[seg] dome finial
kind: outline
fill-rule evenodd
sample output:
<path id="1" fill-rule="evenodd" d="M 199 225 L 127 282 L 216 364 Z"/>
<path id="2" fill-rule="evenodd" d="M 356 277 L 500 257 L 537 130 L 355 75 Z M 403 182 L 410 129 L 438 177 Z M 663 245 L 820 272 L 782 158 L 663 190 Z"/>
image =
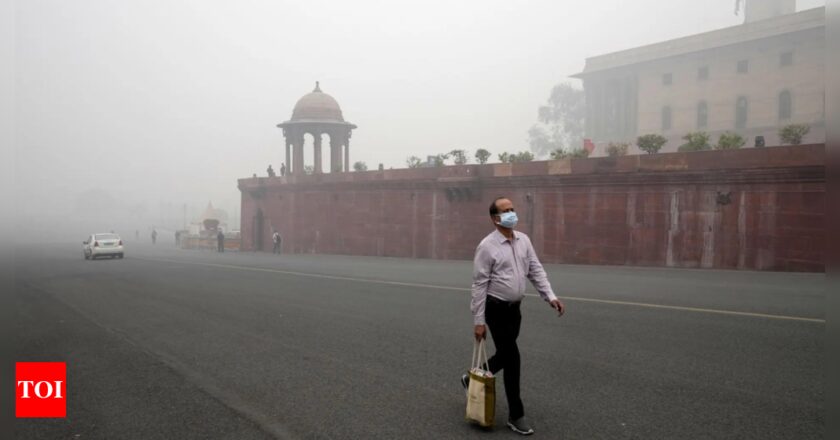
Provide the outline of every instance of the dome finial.
<path id="1" fill-rule="evenodd" d="M 319 86 L 319 81 L 316 81 L 316 85 L 314 90 L 312 91 L 315 92 L 321 92 L 320 85 Z"/>

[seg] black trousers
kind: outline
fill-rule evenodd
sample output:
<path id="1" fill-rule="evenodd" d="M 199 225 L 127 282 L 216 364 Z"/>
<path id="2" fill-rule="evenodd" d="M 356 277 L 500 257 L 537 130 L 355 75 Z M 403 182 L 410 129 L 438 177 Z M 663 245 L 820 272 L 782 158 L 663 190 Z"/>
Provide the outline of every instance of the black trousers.
<path id="1" fill-rule="evenodd" d="M 520 396 L 520 355 L 516 341 L 519 334 L 521 323 L 520 302 L 513 303 L 500 300 L 488 295 L 485 307 L 485 320 L 490 332 L 496 348 L 496 352 L 488 361 L 488 368 L 494 375 L 499 371 L 503 370 L 505 392 L 509 408 L 509 418 L 515 421 L 524 415 L 524 408 Z"/>
<path id="2" fill-rule="evenodd" d="M 218 252 L 224 252 L 224 246 L 223 242 L 219 241 L 218 244 L 217 249 L 218 247 Z"/>

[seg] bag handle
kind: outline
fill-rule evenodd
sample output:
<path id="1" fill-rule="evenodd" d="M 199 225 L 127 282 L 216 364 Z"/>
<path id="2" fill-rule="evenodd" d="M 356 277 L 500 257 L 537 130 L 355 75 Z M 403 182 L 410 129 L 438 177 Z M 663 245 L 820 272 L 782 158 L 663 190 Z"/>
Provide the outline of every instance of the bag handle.
<path id="1" fill-rule="evenodd" d="M 484 363 L 489 365 L 489 360 L 486 351 L 486 338 L 474 343 L 473 358 L 472 356 L 471 370 L 473 369 L 480 368 L 482 364 L 482 355 L 483 353 Z"/>

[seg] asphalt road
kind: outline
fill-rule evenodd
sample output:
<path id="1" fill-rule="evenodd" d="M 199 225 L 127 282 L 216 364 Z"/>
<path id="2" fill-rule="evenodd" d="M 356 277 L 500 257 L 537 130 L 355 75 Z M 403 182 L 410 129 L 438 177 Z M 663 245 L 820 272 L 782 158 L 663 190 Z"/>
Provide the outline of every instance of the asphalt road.
<path id="1" fill-rule="evenodd" d="M 13 301 L 15 307 L 16 361 L 67 361 L 68 416 L 64 419 L 16 419 L 17 438 L 115 439 L 260 438 L 514 438 L 504 426 L 507 410 L 500 379 L 496 429 L 486 432 L 464 422 L 465 397 L 458 380 L 470 361 L 472 346 L 469 301 L 470 262 L 331 256 L 177 251 L 170 245 L 128 244 L 125 260 L 83 261 L 80 244 L 18 250 Z M 823 275 L 547 265 L 555 291 L 567 301 L 568 313 L 561 319 L 536 296 L 525 298 L 520 346 L 523 362 L 522 392 L 526 413 L 542 439 L 822 439 L 825 429 L 823 362 L 824 298 Z"/>

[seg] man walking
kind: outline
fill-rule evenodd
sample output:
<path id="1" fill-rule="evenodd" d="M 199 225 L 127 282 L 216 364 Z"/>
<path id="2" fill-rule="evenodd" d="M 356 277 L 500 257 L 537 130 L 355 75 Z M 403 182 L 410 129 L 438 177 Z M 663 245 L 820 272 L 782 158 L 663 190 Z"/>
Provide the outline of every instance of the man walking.
<path id="1" fill-rule="evenodd" d="M 533 434 L 533 430 L 524 417 L 524 409 L 520 396 L 520 355 L 516 341 L 518 337 L 521 323 L 520 305 L 525 293 L 526 279 L 530 280 L 543 299 L 562 316 L 566 307 L 554 294 L 543 268 L 527 235 L 514 231 L 518 220 L 513 204 L 508 198 L 500 197 L 493 201 L 489 209 L 490 218 L 496 229 L 482 240 L 475 251 L 471 307 L 474 326 L 474 335 L 477 341 L 484 340 L 488 326 L 497 351 L 488 361 L 486 368 L 495 374 L 504 369 L 504 386 L 509 409 L 508 427 L 515 432 L 525 435 Z M 469 375 L 463 375 L 461 381 L 464 388 L 468 387 Z"/>
<path id="2" fill-rule="evenodd" d="M 281 250 L 281 240 L 282 240 L 280 235 L 279 232 L 275 231 L 272 236 L 273 244 L 273 253 L 276 254 L 280 254 Z"/>
<path id="3" fill-rule="evenodd" d="M 217 242 L 218 252 L 224 252 L 224 243 L 225 237 L 221 229 L 219 229 L 217 236 Z"/>

